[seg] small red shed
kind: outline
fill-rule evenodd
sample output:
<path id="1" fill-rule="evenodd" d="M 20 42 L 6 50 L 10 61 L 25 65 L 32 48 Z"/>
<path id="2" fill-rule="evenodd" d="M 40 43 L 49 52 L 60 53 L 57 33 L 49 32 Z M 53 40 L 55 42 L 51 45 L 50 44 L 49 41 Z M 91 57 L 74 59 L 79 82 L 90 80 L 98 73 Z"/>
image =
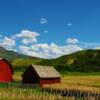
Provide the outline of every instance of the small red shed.
<path id="1" fill-rule="evenodd" d="M 53 68 L 55 67 L 49 66 L 44 66 L 36 65 L 32 65 L 23 73 L 22 78 L 22 83 L 25 84 L 40 84 L 38 85 L 43 86 L 45 84 L 49 84 L 60 83 L 60 74 Z"/>
<path id="2" fill-rule="evenodd" d="M 13 70 L 11 64 L 6 60 L 4 58 L 0 58 L 0 82 L 4 82 L 4 83 L 13 81 L 13 76 L 12 78 Z"/>

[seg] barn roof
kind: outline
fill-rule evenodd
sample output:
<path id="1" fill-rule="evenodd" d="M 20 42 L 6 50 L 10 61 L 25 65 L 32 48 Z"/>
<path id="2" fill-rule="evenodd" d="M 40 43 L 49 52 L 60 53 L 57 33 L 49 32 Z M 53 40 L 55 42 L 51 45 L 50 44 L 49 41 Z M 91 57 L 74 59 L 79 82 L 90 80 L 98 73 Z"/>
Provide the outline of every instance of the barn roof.
<path id="1" fill-rule="evenodd" d="M 52 68 L 54 67 L 48 66 L 44 66 L 36 65 L 32 65 L 32 66 L 39 76 L 41 78 L 56 78 L 60 77 L 60 74 L 55 70 L 57 69 Z"/>

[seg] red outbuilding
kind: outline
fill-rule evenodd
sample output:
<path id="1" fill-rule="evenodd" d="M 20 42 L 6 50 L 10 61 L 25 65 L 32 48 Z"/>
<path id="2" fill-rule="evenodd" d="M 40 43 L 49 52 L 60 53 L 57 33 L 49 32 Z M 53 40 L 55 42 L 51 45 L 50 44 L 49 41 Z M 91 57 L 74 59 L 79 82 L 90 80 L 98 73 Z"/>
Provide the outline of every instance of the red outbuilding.
<path id="1" fill-rule="evenodd" d="M 6 83 L 9 82 L 13 81 L 13 76 L 12 78 L 13 71 L 12 67 L 8 61 L 2 58 L 0 58 L 0 82 Z"/>
<path id="2" fill-rule="evenodd" d="M 60 83 L 60 74 L 53 68 L 55 67 L 47 66 L 33 65 L 32 65 L 23 73 L 22 78 L 22 83 L 25 84 L 39 84 L 39 86 L 43 86 L 45 84 L 49 84 Z"/>

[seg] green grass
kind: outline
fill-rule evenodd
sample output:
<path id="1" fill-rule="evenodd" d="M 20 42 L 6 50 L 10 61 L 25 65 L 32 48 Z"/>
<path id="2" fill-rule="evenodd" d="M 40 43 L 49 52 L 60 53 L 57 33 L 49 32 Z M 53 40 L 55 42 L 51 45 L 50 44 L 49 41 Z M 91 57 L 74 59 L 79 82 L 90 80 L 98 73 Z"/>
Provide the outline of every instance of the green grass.
<path id="1" fill-rule="evenodd" d="M 83 72 L 73 72 L 63 71 L 65 72 L 60 72 L 61 76 L 100 76 L 100 72 L 87 72 L 89 73 Z"/>

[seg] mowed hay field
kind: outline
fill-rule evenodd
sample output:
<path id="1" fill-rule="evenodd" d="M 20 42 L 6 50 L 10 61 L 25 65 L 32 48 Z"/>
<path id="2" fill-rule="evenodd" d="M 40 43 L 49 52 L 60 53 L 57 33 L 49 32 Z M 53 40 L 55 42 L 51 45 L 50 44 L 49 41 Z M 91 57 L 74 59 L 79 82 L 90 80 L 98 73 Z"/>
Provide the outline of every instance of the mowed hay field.
<path id="1" fill-rule="evenodd" d="M 69 85 L 69 86 L 73 85 L 78 86 L 82 86 L 95 87 L 100 87 L 100 76 L 98 75 L 94 76 L 96 75 L 82 76 L 69 76 L 65 75 L 67 76 L 63 76 L 61 81 L 62 85 L 64 82 L 65 85 Z"/>
<path id="2" fill-rule="evenodd" d="M 75 75 L 77 74 L 73 75 L 74 74 L 70 75 L 72 74 L 68 75 L 61 75 L 61 83 L 60 84 L 46 85 L 45 84 L 45 88 L 47 86 L 53 87 L 51 88 L 56 88 L 61 89 L 59 88 L 64 89 L 62 88 L 66 89 L 65 88 L 71 89 L 71 88 L 75 89 L 79 89 L 82 90 L 80 89 L 85 90 L 91 90 L 95 89 L 100 90 L 100 75 L 95 75 L 97 74 L 93 75 L 90 74 L 86 75 L 88 74 L 85 75 L 84 73 L 84 75 L 80 73 L 81 74 Z M 14 77 L 15 82 L 19 82 L 17 83 L 21 82 L 22 77 L 21 79 L 22 72 L 15 72 Z"/>
<path id="3" fill-rule="evenodd" d="M 15 100 L 75 100 L 75 98 L 73 97 L 69 97 L 66 99 L 66 98 L 59 95 L 54 95 L 50 93 L 50 95 L 48 92 L 40 91 L 42 90 L 38 87 L 34 88 L 20 88 L 20 87 L 16 85 L 20 83 L 21 83 L 21 78 L 22 72 L 15 72 L 13 76 L 14 80 L 13 84 L 15 84 L 14 87 L 3 88 L 2 86 L 0 89 L 0 100 L 13 100 L 11 99 Z M 92 91 L 98 93 L 100 93 L 100 76 L 98 75 L 83 75 L 79 74 L 81 75 L 62 75 L 61 79 L 61 83 L 60 84 L 46 85 L 43 87 L 45 88 L 49 87 L 51 90 L 54 89 L 63 89 L 61 90 L 65 89 L 72 90 L 72 89 L 76 90 L 87 91 Z M 80 100 L 84 100 L 82 99 L 77 99 Z M 94 98 L 93 100 L 95 100 Z M 99 100 L 98 98 L 97 100 Z"/>
<path id="4" fill-rule="evenodd" d="M 58 84 L 53 85 L 55 84 L 51 85 L 45 85 L 44 88 L 55 90 L 59 90 L 72 91 L 78 91 L 88 93 L 96 93 L 100 94 L 100 75 L 79 75 L 81 76 L 77 75 L 63 75 L 61 78 L 61 82 L 62 83 Z"/>

